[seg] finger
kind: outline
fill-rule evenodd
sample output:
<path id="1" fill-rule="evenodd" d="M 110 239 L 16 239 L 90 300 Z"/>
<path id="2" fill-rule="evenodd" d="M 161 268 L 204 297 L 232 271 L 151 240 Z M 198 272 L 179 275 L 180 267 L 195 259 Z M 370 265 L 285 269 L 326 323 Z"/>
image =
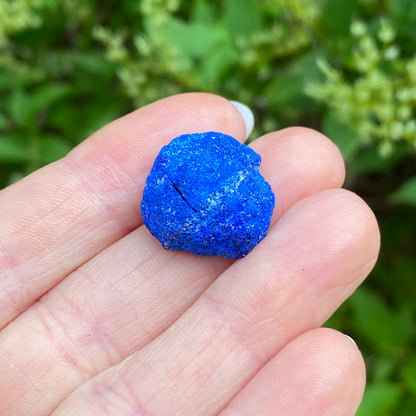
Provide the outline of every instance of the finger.
<path id="1" fill-rule="evenodd" d="M 261 173 L 272 183 L 276 199 L 276 207 L 273 220 L 275 221 L 283 215 L 296 201 L 326 189 L 342 187 L 345 177 L 345 171 L 344 162 L 338 148 L 327 138 L 321 134 L 311 129 L 300 127 L 291 127 L 277 132 L 268 134 L 252 143 L 252 148 L 262 155 Z M 273 142 L 276 147 L 271 147 Z"/>
<path id="2" fill-rule="evenodd" d="M 0 382 L 0 410 L 7 409 L 8 415 L 22 403 L 30 408 L 33 416 L 50 413 L 51 407 L 85 380 L 123 359 L 150 341 L 163 331 L 188 308 L 207 287 L 231 262 L 217 257 L 202 257 L 184 253 L 163 250 L 159 242 L 152 237 L 145 227 L 140 227 L 97 256 L 63 281 L 39 302 L 8 326 L 0 336 L 0 357 L 8 357 L 7 361 L 0 359 L 0 372 L 8 374 L 7 385 Z M 275 190 L 277 205 L 273 222 L 294 202 L 313 192 L 342 184 L 344 173 L 343 161 L 334 145 L 322 135 L 309 129 L 293 128 L 270 134 L 257 140 L 253 145 L 263 158 L 261 171 Z M 13 380 L 25 386 L 26 400 L 22 402 L 21 391 L 16 389 L 12 395 L 8 387 Z M 42 393 L 52 391 L 54 396 L 44 400 Z M 60 389 L 56 389 L 56 380 L 60 380 Z M 38 373 L 44 371 L 43 377 L 39 380 Z M 18 377 L 21 373 L 25 374 L 24 381 Z M 27 344 L 26 339 L 37 340 Z M 34 382 L 37 387 L 36 391 L 31 387 Z M 37 414 L 32 408 L 36 404 Z"/>
<path id="3" fill-rule="evenodd" d="M 248 256 L 229 267 L 178 320 L 156 339 L 118 365 L 113 367 L 86 383 L 63 403 L 55 415 L 69 415 L 69 409 L 94 414 L 105 408 L 116 414 L 119 405 L 124 413 L 128 409 L 142 409 L 146 412 L 164 415 L 179 414 L 183 416 L 199 414 L 207 416 L 218 413 L 259 369 L 289 341 L 307 330 L 320 326 L 353 291 L 373 267 L 379 249 L 379 235 L 376 221 L 368 206 L 358 197 L 346 190 L 336 189 L 321 192 L 302 200 L 289 209 L 267 236 Z"/>
<path id="4" fill-rule="evenodd" d="M 355 414 L 361 400 L 365 384 L 365 367 L 363 359 L 357 347 L 345 336 L 337 331 L 326 328 L 319 328 L 303 334 L 292 341 L 259 371 L 244 389 L 235 397 L 219 416 L 273 416 L 277 415 L 286 416 L 351 416 Z"/>
<path id="5" fill-rule="evenodd" d="M 163 145 L 179 134 L 199 131 L 218 130 L 244 140 L 245 130 L 244 121 L 234 105 L 220 97 L 208 94 L 185 94 L 164 99 L 132 113 L 106 126 L 71 152 L 67 157 L 38 171 L 0 193 L 0 216 L 2 220 L 0 230 L 0 305 L 0 328 L 13 318 L 70 272 L 140 224 L 140 200 L 146 176 L 157 153 Z"/>

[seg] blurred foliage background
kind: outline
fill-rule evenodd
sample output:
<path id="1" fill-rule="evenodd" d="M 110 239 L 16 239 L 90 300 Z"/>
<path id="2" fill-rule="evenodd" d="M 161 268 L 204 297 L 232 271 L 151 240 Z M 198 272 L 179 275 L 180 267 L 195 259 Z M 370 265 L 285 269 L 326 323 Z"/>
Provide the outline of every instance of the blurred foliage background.
<path id="1" fill-rule="evenodd" d="M 346 187 L 360 194 L 376 212 L 382 231 L 382 248 L 380 260 L 370 278 L 339 310 L 327 324 L 353 336 L 363 351 L 368 368 L 368 385 L 359 416 L 416 415 L 416 255 L 416 2 L 412 0 L 145 0 L 140 1 L 90 0 L 0 0 L 0 187 L 4 187 L 45 164 L 64 156 L 71 148 L 107 122 L 137 107 L 171 94 L 195 90 L 212 92 L 247 103 L 255 112 L 257 124 L 251 138 L 270 131 L 292 125 L 305 125 L 322 131 L 338 145 L 345 159 L 348 173 Z"/>

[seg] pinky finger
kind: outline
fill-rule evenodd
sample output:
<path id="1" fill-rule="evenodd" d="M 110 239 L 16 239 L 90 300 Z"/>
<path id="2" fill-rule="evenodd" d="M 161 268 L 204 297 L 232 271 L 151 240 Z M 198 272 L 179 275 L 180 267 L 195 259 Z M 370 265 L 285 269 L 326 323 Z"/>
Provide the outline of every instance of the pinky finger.
<path id="1" fill-rule="evenodd" d="M 250 382 L 228 405 L 218 416 L 273 416 L 277 415 L 286 416 L 351 416 L 355 415 L 361 400 L 365 384 L 365 366 L 361 355 L 355 344 L 344 335 L 334 330 L 326 328 L 318 328 L 301 335 L 289 343 L 271 360 L 264 366 Z"/>

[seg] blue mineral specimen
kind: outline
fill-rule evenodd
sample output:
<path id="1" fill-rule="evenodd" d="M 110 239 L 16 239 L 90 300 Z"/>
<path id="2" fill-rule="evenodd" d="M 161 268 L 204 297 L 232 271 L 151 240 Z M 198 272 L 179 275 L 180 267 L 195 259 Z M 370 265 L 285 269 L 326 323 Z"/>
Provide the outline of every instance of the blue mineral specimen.
<path id="1" fill-rule="evenodd" d="M 245 256 L 264 238 L 269 227 L 274 207 L 275 199 L 272 189 L 259 172 L 261 158 L 255 151 L 228 135 L 216 132 L 206 132 L 181 135 L 162 148 L 154 163 L 145 185 L 141 207 L 143 221 L 150 231 L 162 244 L 165 249 L 185 251 L 200 255 L 217 255 L 228 258 L 237 259 Z"/>

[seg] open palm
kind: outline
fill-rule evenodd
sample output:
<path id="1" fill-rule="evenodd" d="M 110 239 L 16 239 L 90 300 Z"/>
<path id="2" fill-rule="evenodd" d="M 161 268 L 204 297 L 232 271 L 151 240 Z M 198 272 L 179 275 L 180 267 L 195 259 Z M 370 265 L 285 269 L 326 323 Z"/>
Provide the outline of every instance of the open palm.
<path id="1" fill-rule="evenodd" d="M 365 382 L 364 364 L 356 346 L 341 333 L 320 327 L 371 271 L 379 250 L 378 226 L 371 211 L 359 197 L 341 188 L 345 170 L 339 151 L 327 138 L 310 129 L 292 128 L 268 134 L 251 145 L 263 158 L 260 171 L 276 192 L 276 207 L 269 234 L 248 256 L 235 262 L 217 257 L 202 257 L 182 252 L 166 251 L 141 223 L 140 202 L 145 180 L 159 149 L 180 134 L 216 130 L 244 140 L 246 127 L 240 113 L 228 100 L 210 94 L 186 94 L 167 98 L 130 114 L 104 127 L 58 162 L 53 163 L 0 192 L 0 415 L 61 416 L 88 416 L 161 415 L 178 416 L 353 415 L 359 404 Z"/>

